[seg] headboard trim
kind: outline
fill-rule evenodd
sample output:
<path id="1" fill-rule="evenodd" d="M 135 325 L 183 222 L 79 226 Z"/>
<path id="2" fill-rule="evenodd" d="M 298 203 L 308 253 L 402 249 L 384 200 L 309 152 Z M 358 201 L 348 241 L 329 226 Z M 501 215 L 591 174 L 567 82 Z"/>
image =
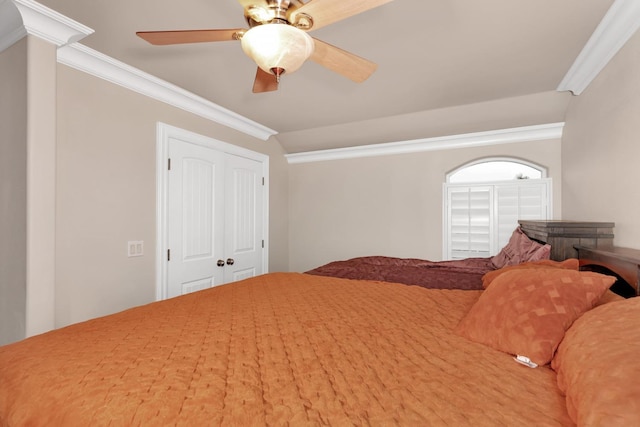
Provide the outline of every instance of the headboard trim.
<path id="1" fill-rule="evenodd" d="M 588 269 L 589 266 L 597 266 L 606 268 L 624 280 L 629 286 L 633 288 L 633 296 L 640 295 L 640 250 L 636 249 L 617 247 L 613 246 L 605 248 L 596 248 L 580 246 L 575 246 L 580 264 L 580 269 Z"/>

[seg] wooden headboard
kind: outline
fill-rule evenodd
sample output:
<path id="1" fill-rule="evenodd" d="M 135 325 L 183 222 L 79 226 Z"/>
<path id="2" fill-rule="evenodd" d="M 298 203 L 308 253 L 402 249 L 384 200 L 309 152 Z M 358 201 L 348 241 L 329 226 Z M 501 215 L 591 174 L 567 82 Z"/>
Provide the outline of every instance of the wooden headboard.
<path id="1" fill-rule="evenodd" d="M 581 269 L 600 272 L 607 274 L 613 273 L 619 279 L 612 287 L 613 291 L 623 296 L 628 297 L 640 295 L 640 250 L 612 246 L 607 248 L 595 248 L 580 246 L 576 246 Z"/>
<path id="2" fill-rule="evenodd" d="M 613 245 L 614 236 L 613 231 L 615 224 L 611 222 L 601 222 L 554 220 L 520 220 L 519 224 L 523 232 L 532 239 L 551 245 L 551 259 L 561 261 L 570 258 L 579 258 L 581 270 L 588 270 L 616 276 L 618 280 L 611 289 L 622 296 L 629 297 L 640 295 L 640 250 L 617 247 Z"/>
<path id="3" fill-rule="evenodd" d="M 562 261 L 569 258 L 578 258 L 575 246 L 596 247 L 609 247 L 613 246 L 613 229 L 615 224 L 612 222 L 596 222 L 561 220 L 521 220 L 519 223 L 522 230 L 529 238 L 551 245 L 551 260 Z"/>

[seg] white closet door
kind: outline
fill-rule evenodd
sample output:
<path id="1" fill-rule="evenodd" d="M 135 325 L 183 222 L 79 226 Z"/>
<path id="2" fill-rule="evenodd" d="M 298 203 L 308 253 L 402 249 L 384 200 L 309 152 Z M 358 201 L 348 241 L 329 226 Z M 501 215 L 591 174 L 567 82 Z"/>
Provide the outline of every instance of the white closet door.
<path id="1" fill-rule="evenodd" d="M 239 156 L 231 155 L 225 155 L 225 231 L 225 254 L 226 258 L 225 275 L 225 282 L 235 281 L 262 274 L 263 236 L 262 224 L 263 194 L 262 166 L 260 162 Z"/>
<path id="2" fill-rule="evenodd" d="M 168 230 L 167 297 L 172 297 L 224 283 L 224 269 L 217 266 L 217 260 L 224 258 L 224 164 L 225 158 L 223 153 L 175 139 L 169 139 L 169 156 L 171 163 L 168 180 Z"/>
<path id="3" fill-rule="evenodd" d="M 268 156 L 161 123 L 158 127 L 157 186 L 157 279 L 156 295 L 159 300 L 266 273 L 268 268 L 268 183 L 264 179 L 270 169 Z"/>

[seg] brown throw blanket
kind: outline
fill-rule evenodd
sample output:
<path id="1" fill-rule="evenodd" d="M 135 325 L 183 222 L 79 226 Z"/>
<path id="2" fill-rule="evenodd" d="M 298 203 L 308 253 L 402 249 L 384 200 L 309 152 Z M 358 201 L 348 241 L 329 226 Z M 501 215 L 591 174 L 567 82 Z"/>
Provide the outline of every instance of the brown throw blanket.
<path id="1" fill-rule="evenodd" d="M 443 261 L 437 262 L 419 259 L 408 259 L 379 256 L 370 256 L 350 259 L 343 261 L 335 261 L 306 272 L 307 274 L 363 280 L 387 281 L 436 289 L 451 289 L 478 290 L 482 289 L 482 277 L 485 273 L 494 269 L 491 263 L 491 258 L 468 258 L 463 260 Z"/>

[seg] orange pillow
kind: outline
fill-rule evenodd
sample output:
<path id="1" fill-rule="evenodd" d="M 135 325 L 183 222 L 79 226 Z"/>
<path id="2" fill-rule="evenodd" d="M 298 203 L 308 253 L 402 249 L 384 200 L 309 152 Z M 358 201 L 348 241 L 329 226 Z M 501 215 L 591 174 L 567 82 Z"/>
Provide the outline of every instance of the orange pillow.
<path id="1" fill-rule="evenodd" d="M 640 426 L 640 365 L 636 362 L 640 349 L 640 297 L 609 303 L 587 313 L 575 322 L 567 332 L 552 362 L 552 367 L 557 373 L 557 381 L 560 389 L 566 396 L 567 409 L 570 416 L 577 425 L 592 426 Z"/>
<path id="2" fill-rule="evenodd" d="M 616 279 L 598 273 L 577 271 L 555 268 L 530 268 L 512 270 L 499 275 L 485 291 L 456 328 L 456 333 L 471 340 L 510 354 L 526 356 L 540 366 L 550 362 L 565 332 L 580 315 L 592 308 Z"/>
<path id="3" fill-rule="evenodd" d="M 594 306 L 594 308 L 608 303 L 620 301 L 625 299 L 624 297 L 617 294 L 610 290 L 608 290 L 600 299 Z"/>
<path id="4" fill-rule="evenodd" d="M 500 269 L 490 271 L 484 274 L 482 278 L 482 286 L 486 289 L 493 280 L 501 274 L 514 269 L 531 268 L 546 268 L 544 267 L 561 268 L 575 270 L 579 270 L 579 260 L 574 258 L 570 258 L 563 261 L 544 260 L 528 262 L 516 265 L 504 267 Z"/>

